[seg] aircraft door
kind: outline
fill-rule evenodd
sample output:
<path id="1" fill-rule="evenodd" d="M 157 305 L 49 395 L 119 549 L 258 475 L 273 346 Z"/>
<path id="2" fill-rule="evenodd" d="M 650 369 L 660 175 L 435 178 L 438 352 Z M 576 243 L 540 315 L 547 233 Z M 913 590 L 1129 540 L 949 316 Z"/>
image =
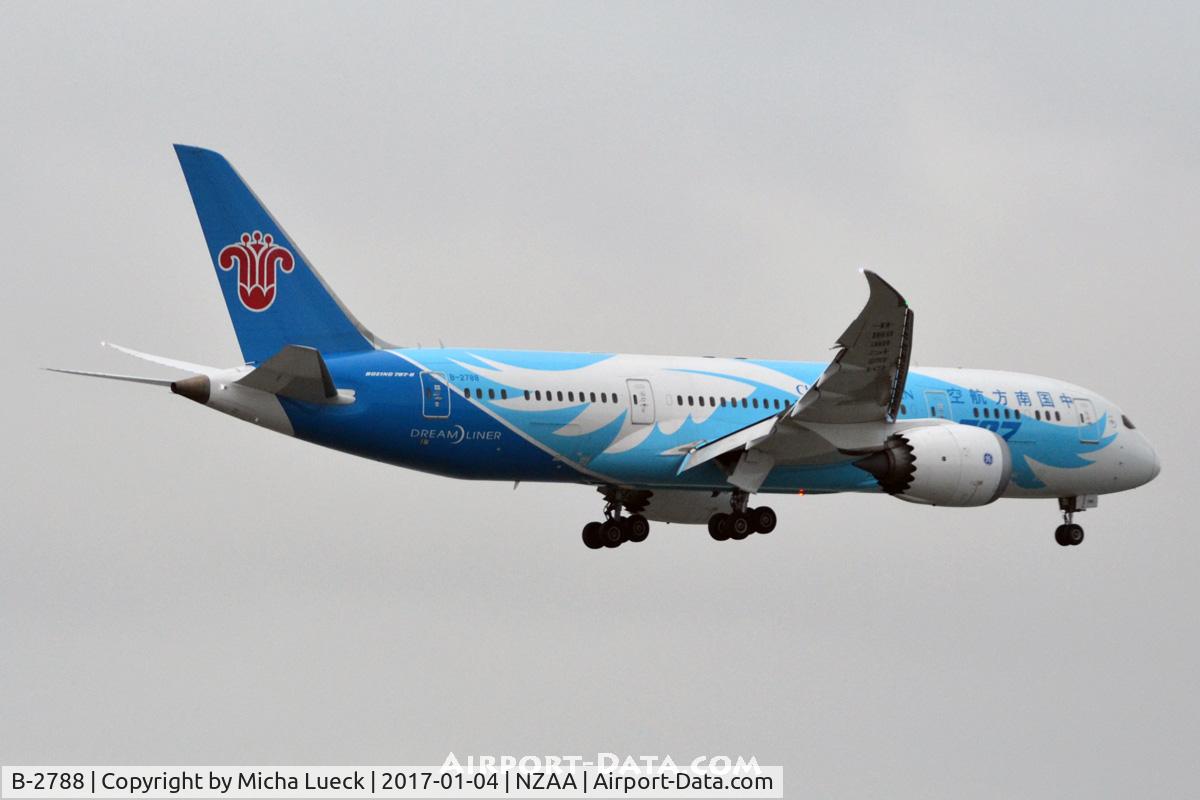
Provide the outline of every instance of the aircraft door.
<path id="1" fill-rule="evenodd" d="M 1097 420 L 1095 408 L 1091 400 L 1081 398 L 1074 398 L 1074 407 L 1078 417 L 1080 443 L 1092 444 L 1097 443 L 1100 431 L 1096 424 Z"/>
<path id="2" fill-rule="evenodd" d="M 627 383 L 630 406 L 630 421 L 634 424 L 651 424 L 655 422 L 655 408 L 652 388 L 650 382 L 644 379 L 628 379 Z"/>
<path id="3" fill-rule="evenodd" d="M 950 419 L 950 407 L 947 392 L 940 390 L 924 392 L 929 409 L 929 413 L 931 417 L 942 419 Z"/>
<path id="4" fill-rule="evenodd" d="M 422 394 L 422 410 L 424 417 L 434 419 L 443 419 L 449 417 L 451 408 L 451 394 L 443 374 L 425 371 L 420 373 L 420 378 Z"/>

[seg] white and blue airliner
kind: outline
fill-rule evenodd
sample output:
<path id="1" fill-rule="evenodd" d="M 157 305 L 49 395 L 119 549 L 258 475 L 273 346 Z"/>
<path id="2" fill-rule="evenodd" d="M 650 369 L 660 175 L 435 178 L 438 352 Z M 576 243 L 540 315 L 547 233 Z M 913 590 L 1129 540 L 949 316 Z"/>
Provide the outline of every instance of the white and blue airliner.
<path id="1" fill-rule="evenodd" d="M 1020 373 L 954 368 L 909 369 L 914 315 L 903 297 L 875 273 L 865 272 L 871 295 L 860 314 L 839 338 L 831 362 L 511 350 L 467 347 L 400 348 L 379 340 L 352 315 L 225 158 L 209 149 L 175 146 L 245 362 L 226 370 L 117 348 L 131 355 L 190 374 L 173 380 L 63 370 L 59 371 L 167 386 L 183 397 L 268 429 L 385 463 L 463 479 L 573 483 L 594 485 L 604 500 L 603 518 L 583 525 L 582 540 L 591 549 L 644 541 L 652 521 L 705 524 L 713 540 L 739 540 L 776 529 L 776 513 L 752 497 L 843 492 L 884 493 L 912 503 L 956 507 L 983 506 L 1002 498 L 1055 499 L 1063 518 L 1054 535 L 1059 545 L 1078 545 L 1085 535 L 1073 515 L 1096 505 L 1098 495 L 1138 488 L 1160 471 L 1156 452 L 1119 407 L 1093 390 L 1052 378 Z"/>

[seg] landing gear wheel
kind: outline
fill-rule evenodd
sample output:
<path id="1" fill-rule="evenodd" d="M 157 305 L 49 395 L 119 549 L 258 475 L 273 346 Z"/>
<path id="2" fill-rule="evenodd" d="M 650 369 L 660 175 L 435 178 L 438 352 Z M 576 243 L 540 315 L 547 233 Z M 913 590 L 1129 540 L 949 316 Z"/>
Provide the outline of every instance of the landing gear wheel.
<path id="1" fill-rule="evenodd" d="M 1062 546 L 1078 546 L 1084 539 L 1084 530 L 1080 525 L 1072 523 L 1069 523 L 1058 526 L 1055 532 L 1055 539 L 1058 544 Z"/>
<path id="2" fill-rule="evenodd" d="M 774 530 L 777 524 L 777 517 L 774 511 L 769 507 L 764 506 L 746 510 L 751 520 L 754 531 L 760 534 L 769 534 Z"/>
<path id="3" fill-rule="evenodd" d="M 730 538 L 730 531 L 728 523 L 729 514 L 718 513 L 709 518 L 708 529 L 711 537 L 715 540 L 720 541 L 724 541 Z"/>
<path id="4" fill-rule="evenodd" d="M 584 544 L 590 549 L 599 549 L 605 545 L 601 537 L 601 531 L 602 525 L 598 522 L 589 522 L 584 527 L 582 533 L 582 539 Z"/>
<path id="5" fill-rule="evenodd" d="M 613 548 L 617 547 L 625 540 L 624 527 L 621 519 L 613 518 L 602 523 L 601 530 L 601 539 L 605 547 Z"/>
<path id="6" fill-rule="evenodd" d="M 647 538 L 649 531 L 649 522 L 642 514 L 634 514 L 627 518 L 626 523 L 627 535 L 628 541 L 636 543 L 642 542 Z"/>
<path id="7" fill-rule="evenodd" d="M 753 531 L 749 515 L 743 512 L 730 515 L 728 526 L 729 524 L 730 538 L 736 540 L 742 540 L 748 537 Z"/>

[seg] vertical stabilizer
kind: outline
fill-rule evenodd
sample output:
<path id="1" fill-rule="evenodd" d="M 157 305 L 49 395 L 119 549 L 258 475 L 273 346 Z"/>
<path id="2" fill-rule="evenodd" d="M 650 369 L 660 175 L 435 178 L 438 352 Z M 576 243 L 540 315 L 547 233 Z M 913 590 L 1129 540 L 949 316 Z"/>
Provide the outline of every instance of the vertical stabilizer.
<path id="1" fill-rule="evenodd" d="M 245 361 L 259 363 L 290 345 L 312 347 L 326 354 L 374 349 L 379 343 L 344 306 L 225 157 L 213 151 L 176 144 L 176 149 Z"/>

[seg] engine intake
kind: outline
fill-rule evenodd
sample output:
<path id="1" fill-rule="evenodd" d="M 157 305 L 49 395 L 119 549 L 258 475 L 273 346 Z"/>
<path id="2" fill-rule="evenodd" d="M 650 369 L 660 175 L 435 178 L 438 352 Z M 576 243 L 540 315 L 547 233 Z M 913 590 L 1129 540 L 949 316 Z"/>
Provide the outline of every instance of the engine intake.
<path id="1" fill-rule="evenodd" d="M 932 505 L 965 507 L 986 505 L 997 499 L 1008 486 L 1012 469 L 1012 458 L 1006 440 L 985 429 L 956 424 L 912 428 L 890 435 L 881 449 L 857 461 L 855 465 L 874 476 L 883 490 L 903 500 Z"/>

